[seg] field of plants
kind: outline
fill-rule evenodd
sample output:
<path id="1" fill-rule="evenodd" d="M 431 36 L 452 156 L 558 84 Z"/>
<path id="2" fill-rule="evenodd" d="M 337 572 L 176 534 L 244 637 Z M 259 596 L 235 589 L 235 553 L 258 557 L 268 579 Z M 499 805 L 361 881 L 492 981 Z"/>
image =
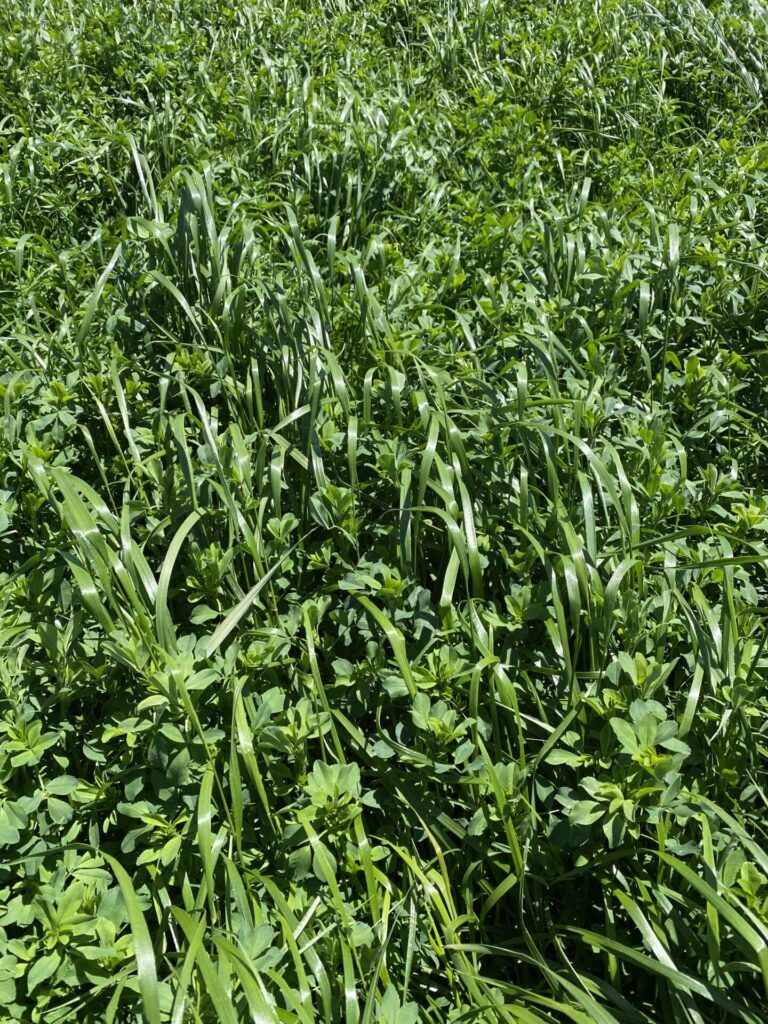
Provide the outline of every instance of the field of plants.
<path id="1" fill-rule="evenodd" d="M 768 429 L 768 7 L 755 0 L 5 0 L 0 7 L 0 1020 L 28 1024 L 764 1024 L 768 1002 Z"/>

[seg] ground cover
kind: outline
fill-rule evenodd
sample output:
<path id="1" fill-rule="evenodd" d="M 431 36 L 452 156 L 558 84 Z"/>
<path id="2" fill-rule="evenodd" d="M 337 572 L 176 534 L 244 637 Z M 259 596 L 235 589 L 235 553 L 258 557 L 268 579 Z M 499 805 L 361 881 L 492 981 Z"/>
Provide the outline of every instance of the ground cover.
<path id="1" fill-rule="evenodd" d="M 0 22 L 0 1020 L 324 1024 L 762 1023 L 768 998 L 766 458 L 768 153 L 766 115 L 768 22 L 763 5 L 744 0 L 506 2 L 109 0 L 5 0 Z"/>

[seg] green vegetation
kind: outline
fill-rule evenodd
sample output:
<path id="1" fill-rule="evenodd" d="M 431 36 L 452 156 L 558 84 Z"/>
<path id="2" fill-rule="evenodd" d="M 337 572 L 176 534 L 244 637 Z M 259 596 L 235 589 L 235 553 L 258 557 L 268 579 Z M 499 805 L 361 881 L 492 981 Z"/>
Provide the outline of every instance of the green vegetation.
<path id="1" fill-rule="evenodd" d="M 0 23 L 0 1021 L 327 1024 L 763 1024 L 768 997 L 766 390 L 768 386 L 768 68 L 768 12 L 758 0 L 476 0 L 78 0 L 4 0 Z"/>

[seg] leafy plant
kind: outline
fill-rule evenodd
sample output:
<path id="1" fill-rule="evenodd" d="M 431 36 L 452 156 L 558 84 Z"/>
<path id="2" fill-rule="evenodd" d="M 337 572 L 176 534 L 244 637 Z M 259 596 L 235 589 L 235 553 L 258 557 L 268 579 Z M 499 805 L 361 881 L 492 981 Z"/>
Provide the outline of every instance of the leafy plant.
<path id="1" fill-rule="evenodd" d="M 660 3 L 423 0 L 213 4 L 206 0 L 6 0 L 0 21 L 0 1018 L 28 1022 L 263 1022 L 267 1024 L 592 1024 L 763 1022 L 768 989 L 766 421 L 768 275 L 767 12 L 758 0 L 682 0 Z"/>

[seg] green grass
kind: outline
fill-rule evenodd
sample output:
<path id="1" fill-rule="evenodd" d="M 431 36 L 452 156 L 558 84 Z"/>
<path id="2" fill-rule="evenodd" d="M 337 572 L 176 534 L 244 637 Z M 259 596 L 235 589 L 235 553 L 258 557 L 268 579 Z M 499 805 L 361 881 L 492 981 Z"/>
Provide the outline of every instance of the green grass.
<path id="1" fill-rule="evenodd" d="M 766 389 L 768 385 L 768 8 L 755 0 L 658 2 L 505 0 L 241 0 L 5 0 L 0 22 L 0 1020 L 31 1022 L 333 1024 L 762 1024 L 768 999 L 768 650 Z"/>

